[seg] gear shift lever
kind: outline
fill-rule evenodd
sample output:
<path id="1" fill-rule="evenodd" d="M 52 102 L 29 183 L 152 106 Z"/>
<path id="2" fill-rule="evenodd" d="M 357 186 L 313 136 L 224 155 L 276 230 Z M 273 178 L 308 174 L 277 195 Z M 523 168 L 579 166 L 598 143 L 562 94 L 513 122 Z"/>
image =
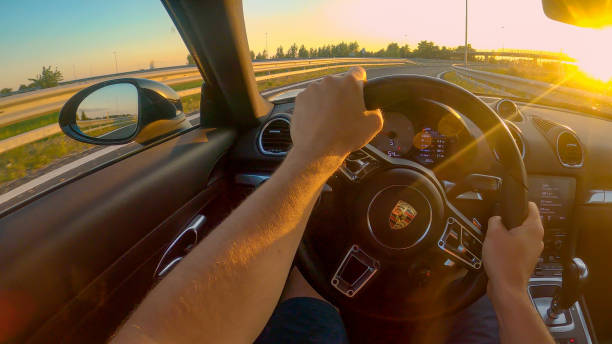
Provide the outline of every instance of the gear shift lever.
<path id="1" fill-rule="evenodd" d="M 565 310 L 569 309 L 577 300 L 585 283 L 588 278 L 588 269 L 585 263 L 580 258 L 574 257 L 564 266 L 562 277 L 562 284 L 561 288 L 557 289 L 549 307 L 547 314 L 550 319 L 555 319 Z"/>

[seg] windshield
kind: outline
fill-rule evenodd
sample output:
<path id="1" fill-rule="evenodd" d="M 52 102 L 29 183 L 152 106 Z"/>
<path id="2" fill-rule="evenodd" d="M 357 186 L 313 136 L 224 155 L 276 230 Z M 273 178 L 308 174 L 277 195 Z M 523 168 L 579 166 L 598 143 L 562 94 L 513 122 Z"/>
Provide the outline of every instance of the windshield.
<path id="1" fill-rule="evenodd" d="M 604 114 L 612 114 L 612 45 L 612 28 L 598 29 L 581 28 L 554 21 L 545 16 L 540 1 L 529 0 L 495 1 L 476 0 L 466 1 L 431 0 L 427 1 L 405 1 L 383 0 L 375 1 L 334 0 L 292 1 L 244 0 L 244 11 L 250 49 L 255 63 L 269 59 L 279 60 L 295 58 L 312 59 L 355 57 L 386 58 L 405 58 L 403 73 L 420 74 L 440 77 L 476 92 L 592 110 Z M 377 76 L 386 72 L 374 70 L 384 66 L 374 66 L 375 61 L 368 61 L 369 75 Z M 321 70 L 313 74 L 286 76 L 294 81 L 324 74 Z M 332 74 L 342 70 L 336 66 L 348 64 L 345 60 L 327 67 Z M 282 85 L 282 81 L 259 80 L 259 84 L 266 82 L 268 87 Z M 466 61 L 465 46 L 466 38 L 468 48 Z M 400 72 L 397 66 L 391 74 Z"/>

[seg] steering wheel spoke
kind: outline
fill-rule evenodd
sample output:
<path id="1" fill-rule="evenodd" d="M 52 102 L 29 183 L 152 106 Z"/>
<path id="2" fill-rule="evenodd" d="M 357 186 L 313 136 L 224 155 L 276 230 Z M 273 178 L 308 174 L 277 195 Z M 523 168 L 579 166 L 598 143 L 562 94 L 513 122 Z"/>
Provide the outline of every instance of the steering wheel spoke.
<path id="1" fill-rule="evenodd" d="M 447 216 L 444 231 L 438 242 L 438 247 L 453 260 L 462 264 L 469 269 L 478 270 L 482 267 L 482 250 L 483 236 L 481 230 L 464 216 L 460 211 L 447 201 L 446 207 L 447 211 Z"/>
<path id="2" fill-rule="evenodd" d="M 352 245 L 345 256 L 340 265 L 331 279 L 331 285 L 346 296 L 353 297 L 361 290 L 380 268 L 380 262 L 367 254 L 357 245 Z"/>

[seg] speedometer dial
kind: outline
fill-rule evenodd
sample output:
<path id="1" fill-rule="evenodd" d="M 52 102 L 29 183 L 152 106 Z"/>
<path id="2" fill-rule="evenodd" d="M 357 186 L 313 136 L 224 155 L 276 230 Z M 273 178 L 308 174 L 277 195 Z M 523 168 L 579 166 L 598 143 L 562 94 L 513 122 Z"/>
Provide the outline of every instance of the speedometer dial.
<path id="1" fill-rule="evenodd" d="M 370 143 L 383 152 L 392 157 L 400 157 L 406 155 L 412 147 L 414 134 L 414 126 L 411 120 L 401 113 L 395 112 L 384 112 L 383 115 L 384 121 L 383 128 L 379 134 Z"/>

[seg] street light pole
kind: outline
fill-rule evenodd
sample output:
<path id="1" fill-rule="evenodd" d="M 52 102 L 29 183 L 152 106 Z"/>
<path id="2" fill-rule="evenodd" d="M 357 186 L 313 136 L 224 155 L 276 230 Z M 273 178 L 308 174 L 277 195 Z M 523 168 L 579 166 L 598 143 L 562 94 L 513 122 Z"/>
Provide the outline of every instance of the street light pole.
<path id="1" fill-rule="evenodd" d="M 465 36 L 464 55 L 464 62 L 465 68 L 467 68 L 468 54 L 468 0 L 466 0 L 465 5 L 466 3 L 465 16 Z"/>
<path id="2" fill-rule="evenodd" d="M 118 73 L 118 66 L 117 59 L 117 55 L 116 51 L 113 51 L 115 61 L 115 65 L 116 73 Z"/>
<path id="3" fill-rule="evenodd" d="M 269 56 L 268 45 L 268 34 L 266 31 L 265 35 L 266 39 L 266 55 Z"/>

